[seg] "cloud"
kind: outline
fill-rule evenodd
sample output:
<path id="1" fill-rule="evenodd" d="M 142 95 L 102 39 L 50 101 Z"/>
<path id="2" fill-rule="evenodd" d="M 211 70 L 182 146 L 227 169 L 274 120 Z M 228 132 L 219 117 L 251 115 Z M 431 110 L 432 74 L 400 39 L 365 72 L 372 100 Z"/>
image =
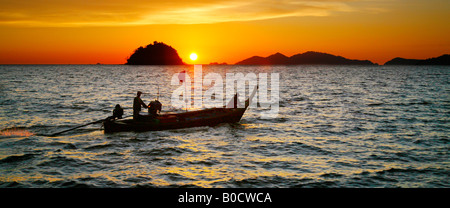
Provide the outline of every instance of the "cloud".
<path id="1" fill-rule="evenodd" d="M 302 16 L 327 16 L 333 11 L 348 11 L 349 7 L 342 3 L 336 2 L 310 1 L 302 1 L 298 2 L 294 1 L 245 1 L 243 2 L 230 2 L 221 4 L 205 5 L 201 7 L 191 7 L 177 8 L 170 10 L 166 10 L 159 13 L 150 14 L 140 21 L 141 23 L 156 24 L 160 22 L 180 24 L 205 23 L 227 22 L 234 21 L 246 21 L 270 19 L 283 17 Z"/>
<path id="2" fill-rule="evenodd" d="M 62 27 L 66 26 L 115 25 L 121 26 L 126 25 L 174 24 L 199 24 L 238 21 L 248 21 L 270 19 L 284 17 L 315 16 L 327 16 L 335 12 L 348 12 L 354 9 L 348 4 L 358 0 L 248 0 L 244 1 L 228 0 L 219 0 L 205 1 L 201 0 L 187 1 L 181 0 L 151 1 L 129 0 L 125 1 L 119 0 L 37 0 L 20 1 L 14 0 L 0 0 L 0 24 L 7 25 L 38 26 L 49 26 Z"/>

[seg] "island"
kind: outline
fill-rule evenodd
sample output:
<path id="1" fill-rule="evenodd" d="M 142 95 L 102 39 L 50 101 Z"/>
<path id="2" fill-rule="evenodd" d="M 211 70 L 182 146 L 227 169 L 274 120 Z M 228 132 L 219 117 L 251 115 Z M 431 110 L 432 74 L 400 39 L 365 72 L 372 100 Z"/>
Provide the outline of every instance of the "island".
<path id="1" fill-rule="evenodd" d="M 219 63 L 217 62 L 212 62 L 207 65 L 229 65 L 225 62 Z"/>
<path id="2" fill-rule="evenodd" d="M 443 55 L 438 57 L 426 59 L 407 59 L 398 57 L 391 60 L 385 63 L 384 65 L 450 65 L 450 56 L 449 54 L 445 54 Z"/>
<path id="3" fill-rule="evenodd" d="M 177 51 L 172 47 L 162 42 L 153 41 L 153 44 L 148 44 L 145 48 L 141 46 L 135 50 L 131 56 L 127 60 L 126 65 L 183 65 L 185 64 L 179 56 Z"/>
<path id="4" fill-rule="evenodd" d="M 280 53 L 276 53 L 267 57 L 254 56 L 236 63 L 235 65 L 377 65 L 368 60 L 353 60 L 342 57 L 320 52 L 309 51 L 307 52 L 298 54 L 288 57 Z"/>

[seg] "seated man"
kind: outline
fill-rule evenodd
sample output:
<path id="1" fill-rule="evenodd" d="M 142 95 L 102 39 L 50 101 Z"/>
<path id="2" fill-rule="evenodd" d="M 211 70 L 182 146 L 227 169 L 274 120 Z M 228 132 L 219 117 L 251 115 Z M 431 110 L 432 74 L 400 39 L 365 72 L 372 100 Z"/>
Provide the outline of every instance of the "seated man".
<path id="1" fill-rule="evenodd" d="M 149 115 L 153 116 L 154 117 L 158 116 L 158 115 L 160 112 L 162 108 L 162 104 L 157 100 L 153 101 L 151 101 L 148 107 L 148 111 Z"/>
<path id="2" fill-rule="evenodd" d="M 113 111 L 113 115 L 108 117 L 107 120 L 115 120 L 116 118 L 118 119 L 122 119 L 123 113 L 123 108 L 121 108 L 121 107 L 118 103 L 115 107 L 115 109 Z"/>
<path id="3" fill-rule="evenodd" d="M 115 109 L 113 111 L 113 119 L 118 118 L 118 119 L 122 119 L 123 113 L 123 108 L 121 108 L 121 107 L 118 103 L 115 107 Z"/>

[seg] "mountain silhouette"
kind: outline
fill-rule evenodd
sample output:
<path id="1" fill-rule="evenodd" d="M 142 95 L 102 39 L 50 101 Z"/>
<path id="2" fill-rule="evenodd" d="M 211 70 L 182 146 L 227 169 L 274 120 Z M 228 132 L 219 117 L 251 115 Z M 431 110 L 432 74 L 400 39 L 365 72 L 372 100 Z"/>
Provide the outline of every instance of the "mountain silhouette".
<path id="1" fill-rule="evenodd" d="M 286 63 L 289 62 L 289 57 L 286 56 L 280 53 L 276 53 L 276 54 L 271 55 L 266 58 L 271 64 L 277 65 L 281 65 Z"/>
<path id="2" fill-rule="evenodd" d="M 385 63 L 384 65 L 415 65 L 421 60 L 415 59 L 407 59 L 398 57 L 396 58 L 395 58 Z"/>
<path id="3" fill-rule="evenodd" d="M 136 49 L 133 53 L 127 60 L 126 64 L 129 65 L 182 65 L 184 64 L 182 60 L 179 56 L 176 50 L 170 46 L 162 42 L 153 41 L 155 43 L 147 45 L 144 49 L 142 46 Z"/>
<path id="4" fill-rule="evenodd" d="M 267 57 L 254 56 L 252 57 L 236 63 L 236 65 L 375 65 L 371 61 L 365 60 L 355 60 L 347 59 L 343 57 L 319 52 L 308 51 L 304 53 L 298 54 L 288 57 L 280 53 L 273 54 Z"/>
<path id="5" fill-rule="evenodd" d="M 271 65 L 271 64 L 266 58 L 258 56 L 254 56 L 252 57 L 251 57 L 242 61 L 235 63 L 235 65 Z"/>
<path id="6" fill-rule="evenodd" d="M 443 55 L 438 57 L 426 59 L 406 59 L 397 57 L 385 63 L 384 65 L 450 65 L 450 56 L 449 54 L 445 54 Z"/>

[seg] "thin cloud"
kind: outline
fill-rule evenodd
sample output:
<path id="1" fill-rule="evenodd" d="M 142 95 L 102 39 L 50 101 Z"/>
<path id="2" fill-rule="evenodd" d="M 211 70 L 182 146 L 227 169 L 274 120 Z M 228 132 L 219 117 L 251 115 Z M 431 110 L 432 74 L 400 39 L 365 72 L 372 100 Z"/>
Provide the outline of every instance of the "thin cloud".
<path id="1" fill-rule="evenodd" d="M 5 25 L 38 26 L 52 26 L 56 27 L 73 26 L 109 26 L 165 24 L 203 24 L 236 21 L 248 21 L 270 19 L 284 17 L 317 16 L 328 16 L 335 12 L 349 12 L 355 10 L 349 4 L 359 0 L 305 0 L 301 1 L 289 0 L 263 0 L 229 1 L 222 0 L 204 1 L 199 0 L 191 1 L 176 0 L 162 1 L 147 1 L 143 2 L 136 0 L 121 1 L 117 0 L 100 0 L 92 1 L 70 0 L 63 1 L 51 0 L 38 0 L 20 1 L 0 0 L 0 24 Z"/>

